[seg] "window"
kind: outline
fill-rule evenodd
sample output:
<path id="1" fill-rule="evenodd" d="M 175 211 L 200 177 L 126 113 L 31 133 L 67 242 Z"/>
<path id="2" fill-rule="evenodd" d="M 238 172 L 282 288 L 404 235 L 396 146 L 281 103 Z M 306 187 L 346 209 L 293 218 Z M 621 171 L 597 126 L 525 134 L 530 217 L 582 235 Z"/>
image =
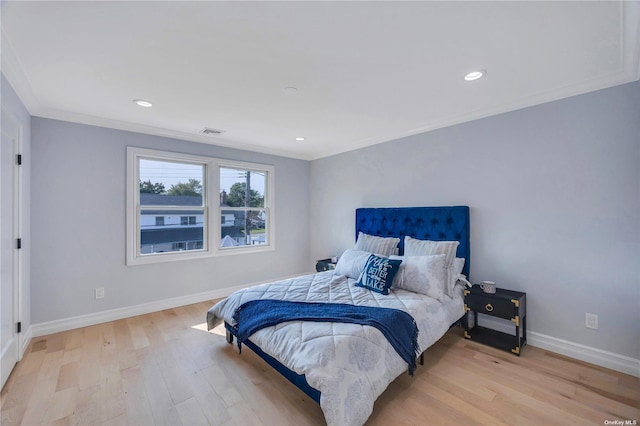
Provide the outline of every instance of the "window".
<path id="1" fill-rule="evenodd" d="M 127 264 L 131 265 L 269 250 L 274 250 L 273 203 L 273 190 L 274 168 L 270 166 L 130 147 L 128 151 L 127 180 Z"/>
<path id="2" fill-rule="evenodd" d="M 175 242 L 177 243 L 172 243 L 172 247 L 173 251 L 178 251 L 187 249 L 186 248 L 186 243 L 184 242 Z"/>
<path id="3" fill-rule="evenodd" d="M 181 225 L 195 225 L 196 223 L 196 216 L 181 216 Z"/>
<path id="4" fill-rule="evenodd" d="M 221 229 L 221 248 L 230 249 L 239 247 L 268 245 L 270 241 L 270 235 L 266 225 L 270 222 L 269 217 L 268 201 L 267 196 L 270 170 L 245 167 L 221 165 L 219 169 L 220 173 L 220 195 Z"/>

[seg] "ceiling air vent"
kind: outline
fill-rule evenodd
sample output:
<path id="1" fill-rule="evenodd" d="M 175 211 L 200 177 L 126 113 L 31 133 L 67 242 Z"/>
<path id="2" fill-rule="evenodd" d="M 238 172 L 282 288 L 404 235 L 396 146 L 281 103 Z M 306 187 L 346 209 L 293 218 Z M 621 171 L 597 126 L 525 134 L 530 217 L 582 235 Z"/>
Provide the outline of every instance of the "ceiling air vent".
<path id="1" fill-rule="evenodd" d="M 217 129 L 209 128 L 204 127 L 206 128 L 202 129 L 200 133 L 205 134 L 203 135 L 218 136 L 222 134 L 226 131 Z"/>

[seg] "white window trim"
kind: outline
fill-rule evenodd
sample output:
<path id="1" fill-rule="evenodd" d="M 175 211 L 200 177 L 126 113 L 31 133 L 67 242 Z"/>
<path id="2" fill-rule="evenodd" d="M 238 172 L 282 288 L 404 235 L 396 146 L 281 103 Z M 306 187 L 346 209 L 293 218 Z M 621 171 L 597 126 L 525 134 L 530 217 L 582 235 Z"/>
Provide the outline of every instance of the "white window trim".
<path id="1" fill-rule="evenodd" d="M 262 172 L 266 172 L 266 185 L 264 199 L 264 208 L 250 208 L 253 209 L 262 209 L 267 211 L 268 220 L 265 224 L 266 227 L 265 232 L 267 236 L 267 244 L 246 246 L 230 247 L 223 248 L 218 245 L 214 249 L 216 255 L 227 255 L 271 251 L 275 250 L 275 212 L 275 200 L 274 196 L 275 180 L 275 170 L 273 166 L 261 164 L 228 160 L 216 159 L 216 179 L 218 179 L 217 188 L 219 192 L 219 169 L 223 167 Z M 223 209 L 220 205 L 218 192 L 218 197 L 217 202 L 214 202 L 217 207 L 216 218 L 215 241 L 219 241 L 222 239 L 221 230 L 221 218 Z M 224 210 L 234 210 L 239 208 L 231 208 L 229 207 Z"/>
<path id="2" fill-rule="evenodd" d="M 261 164 L 226 160 L 209 157 L 134 147 L 127 147 L 126 208 L 126 265 L 137 265 L 229 255 L 256 253 L 275 250 L 275 210 L 274 205 L 275 171 L 273 166 Z M 204 246 L 202 250 L 195 250 L 149 254 L 140 254 L 140 220 L 138 212 L 139 192 L 139 179 L 138 161 L 140 157 L 160 160 L 200 164 L 205 166 L 203 202 L 204 220 L 207 224 L 204 237 Z M 242 246 L 230 248 L 221 248 L 219 244 L 214 243 L 221 241 L 221 211 L 219 190 L 220 186 L 220 167 L 229 167 L 247 170 L 267 172 L 264 208 L 267 212 L 268 219 L 266 224 L 267 244 L 251 246 Z"/>

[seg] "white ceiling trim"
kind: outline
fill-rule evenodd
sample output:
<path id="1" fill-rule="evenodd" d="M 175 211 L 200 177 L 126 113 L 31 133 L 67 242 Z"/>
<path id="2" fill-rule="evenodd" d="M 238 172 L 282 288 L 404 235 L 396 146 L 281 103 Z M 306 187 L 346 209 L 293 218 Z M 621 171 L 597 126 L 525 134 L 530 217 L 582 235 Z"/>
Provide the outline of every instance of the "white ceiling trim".
<path id="1" fill-rule="evenodd" d="M 640 80 L 640 1 L 624 1 L 621 8 L 623 28 L 622 34 L 623 40 L 622 39 L 623 50 L 622 54 L 624 55 L 623 62 L 625 66 L 625 72 L 632 80 Z"/>
<path id="2" fill-rule="evenodd" d="M 0 65 L 0 69 L 10 83 L 17 94 L 30 114 L 34 116 L 34 111 L 38 109 L 39 105 L 38 99 L 17 57 L 11 44 L 5 35 L 4 31 L 0 29 L 1 56 Z"/>
<path id="3" fill-rule="evenodd" d="M 176 131 L 174 130 L 121 121 L 100 117 L 53 109 L 41 108 L 33 112 L 32 116 L 89 125 L 157 136 L 169 138 L 202 143 L 274 155 L 305 160 L 310 160 L 314 159 L 307 156 L 301 155 L 287 151 L 274 149 L 245 142 L 239 142 L 226 140 L 215 137 Z"/>
<path id="4" fill-rule="evenodd" d="M 467 122 L 542 104 L 566 98 L 631 82 L 639 79 L 622 70 L 603 78 L 590 80 L 563 87 L 557 90 L 539 94 L 531 97 L 525 98 L 513 103 L 503 104 L 495 108 L 480 109 L 474 112 L 433 123 L 431 125 L 409 130 L 401 134 L 383 135 L 377 138 L 360 140 L 348 145 L 344 145 L 341 150 L 325 151 L 307 160 L 312 160 L 367 147 L 372 145 L 419 134 Z"/>

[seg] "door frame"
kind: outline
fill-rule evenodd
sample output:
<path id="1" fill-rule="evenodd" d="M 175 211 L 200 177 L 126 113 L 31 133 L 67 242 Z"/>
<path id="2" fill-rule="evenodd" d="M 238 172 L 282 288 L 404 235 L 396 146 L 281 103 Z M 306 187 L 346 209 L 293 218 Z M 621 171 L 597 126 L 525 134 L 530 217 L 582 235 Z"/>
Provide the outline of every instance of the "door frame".
<path id="1" fill-rule="evenodd" d="M 12 311 L 11 320 L 12 338 L 14 342 L 15 358 L 16 362 L 20 361 L 24 353 L 23 340 L 24 330 L 18 332 L 16 328 L 21 319 L 23 296 L 22 286 L 23 282 L 23 249 L 18 249 L 17 239 L 22 238 L 23 226 L 22 222 L 23 206 L 23 175 L 22 168 L 17 161 L 17 156 L 22 154 L 23 144 L 23 126 L 15 116 L 2 108 L 3 118 L 11 122 L 12 128 L 17 130 L 15 135 L 7 132 L 3 132 L 11 141 L 10 153 L 11 159 L 5 163 L 11 166 L 11 183 L 10 194 L 5 194 L 0 190 L 0 196 L 9 199 L 11 203 L 10 216 L 11 224 L 9 228 L 11 243 L 10 265 L 4 266 L 11 268 L 12 299 L 11 303 Z M 3 362 L 0 380 L 0 388 L 4 386 L 13 369 L 15 364 L 9 369 Z"/>

